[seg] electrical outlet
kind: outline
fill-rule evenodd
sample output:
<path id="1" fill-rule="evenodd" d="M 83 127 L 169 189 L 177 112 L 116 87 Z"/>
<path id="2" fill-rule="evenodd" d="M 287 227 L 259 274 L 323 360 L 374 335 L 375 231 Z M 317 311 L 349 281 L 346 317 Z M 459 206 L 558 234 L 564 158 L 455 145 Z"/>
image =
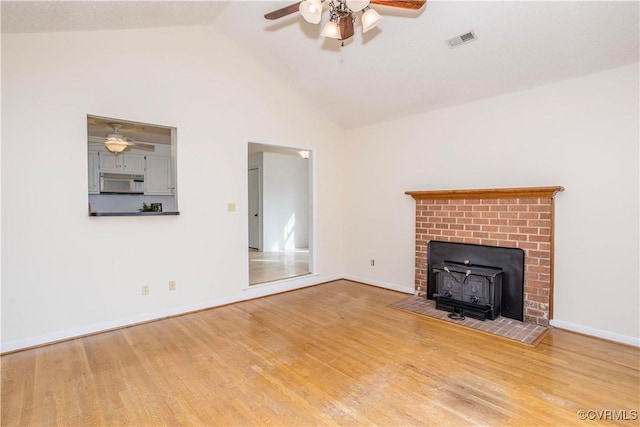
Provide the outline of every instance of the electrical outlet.
<path id="1" fill-rule="evenodd" d="M 371 266 L 375 266 L 375 260 L 373 259 L 371 259 L 370 264 Z"/>
<path id="2" fill-rule="evenodd" d="M 171 280 L 170 282 L 169 280 L 169 291 L 175 291 L 176 289 L 176 282 L 175 280 Z"/>
<path id="3" fill-rule="evenodd" d="M 141 290 L 141 294 L 144 295 L 149 295 L 150 286 L 148 285 L 142 285 Z"/>

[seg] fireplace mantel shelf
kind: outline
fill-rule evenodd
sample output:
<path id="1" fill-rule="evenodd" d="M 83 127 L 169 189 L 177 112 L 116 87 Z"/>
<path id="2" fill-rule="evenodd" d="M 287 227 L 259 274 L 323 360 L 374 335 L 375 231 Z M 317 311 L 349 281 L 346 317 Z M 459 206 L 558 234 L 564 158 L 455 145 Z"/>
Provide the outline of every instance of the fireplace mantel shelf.
<path id="1" fill-rule="evenodd" d="M 500 199 L 523 198 L 553 198 L 557 192 L 565 190 L 563 186 L 550 186 L 548 187 L 532 187 L 510 188 L 480 189 L 446 190 L 407 191 L 404 193 L 418 200 L 455 199 Z"/>

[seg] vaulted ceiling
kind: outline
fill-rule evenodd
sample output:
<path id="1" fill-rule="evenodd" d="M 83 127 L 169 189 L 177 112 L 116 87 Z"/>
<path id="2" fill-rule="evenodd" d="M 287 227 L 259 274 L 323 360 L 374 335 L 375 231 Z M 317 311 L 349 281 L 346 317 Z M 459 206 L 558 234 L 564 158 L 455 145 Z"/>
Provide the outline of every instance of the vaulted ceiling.
<path id="1" fill-rule="evenodd" d="M 273 21 L 264 20 L 264 14 L 287 5 L 292 2 L 264 1 L 96 2 L 60 1 L 40 2 L 2 1 L 2 33 L 100 30 L 195 25 L 213 26 L 239 48 L 251 55 L 345 129 L 481 99 L 633 63 L 639 61 L 640 19 L 639 2 L 577 1 L 541 1 L 537 2 L 507 1 L 430 1 L 418 12 L 382 6 L 372 6 L 385 18 L 376 28 L 363 35 L 358 20 L 354 36 L 341 46 L 339 41 L 320 37 L 322 26 L 328 19 L 326 10 L 320 25 L 308 24 L 298 13 Z M 470 31 L 476 32 L 477 40 L 451 49 L 444 41 Z"/>

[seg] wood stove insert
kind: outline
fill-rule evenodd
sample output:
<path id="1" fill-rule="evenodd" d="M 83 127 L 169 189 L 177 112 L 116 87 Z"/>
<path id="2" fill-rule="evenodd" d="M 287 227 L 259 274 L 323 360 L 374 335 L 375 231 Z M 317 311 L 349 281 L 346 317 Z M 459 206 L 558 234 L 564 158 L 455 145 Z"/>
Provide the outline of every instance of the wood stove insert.
<path id="1" fill-rule="evenodd" d="M 496 318 L 502 316 L 522 321 L 524 317 L 524 251 L 520 249 L 438 241 L 433 240 L 428 243 L 428 264 L 427 299 L 436 299 L 436 307 L 455 313 L 483 320 Z"/>
<path id="2" fill-rule="evenodd" d="M 488 319 L 493 320 L 501 315 L 502 269 L 498 268 L 475 266 L 466 262 L 462 264 L 447 262 L 432 266 L 436 279 L 437 293 L 433 294 L 436 301 L 436 309 L 446 310 L 454 314 L 453 318 L 462 318 L 466 316 L 482 320 Z"/>

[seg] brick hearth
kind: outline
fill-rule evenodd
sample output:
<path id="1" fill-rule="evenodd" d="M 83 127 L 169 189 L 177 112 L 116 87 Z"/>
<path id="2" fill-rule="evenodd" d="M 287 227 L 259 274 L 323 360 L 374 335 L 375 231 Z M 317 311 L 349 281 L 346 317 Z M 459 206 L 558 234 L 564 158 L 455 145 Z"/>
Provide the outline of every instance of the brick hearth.
<path id="1" fill-rule="evenodd" d="M 553 312 L 553 261 L 554 195 L 564 187 L 547 187 L 470 190 L 414 191 L 405 192 L 416 200 L 416 249 L 415 284 L 416 295 L 425 296 L 427 287 L 427 243 L 432 240 L 506 247 L 523 248 L 525 255 L 524 299 L 524 322 L 548 326 Z"/>

